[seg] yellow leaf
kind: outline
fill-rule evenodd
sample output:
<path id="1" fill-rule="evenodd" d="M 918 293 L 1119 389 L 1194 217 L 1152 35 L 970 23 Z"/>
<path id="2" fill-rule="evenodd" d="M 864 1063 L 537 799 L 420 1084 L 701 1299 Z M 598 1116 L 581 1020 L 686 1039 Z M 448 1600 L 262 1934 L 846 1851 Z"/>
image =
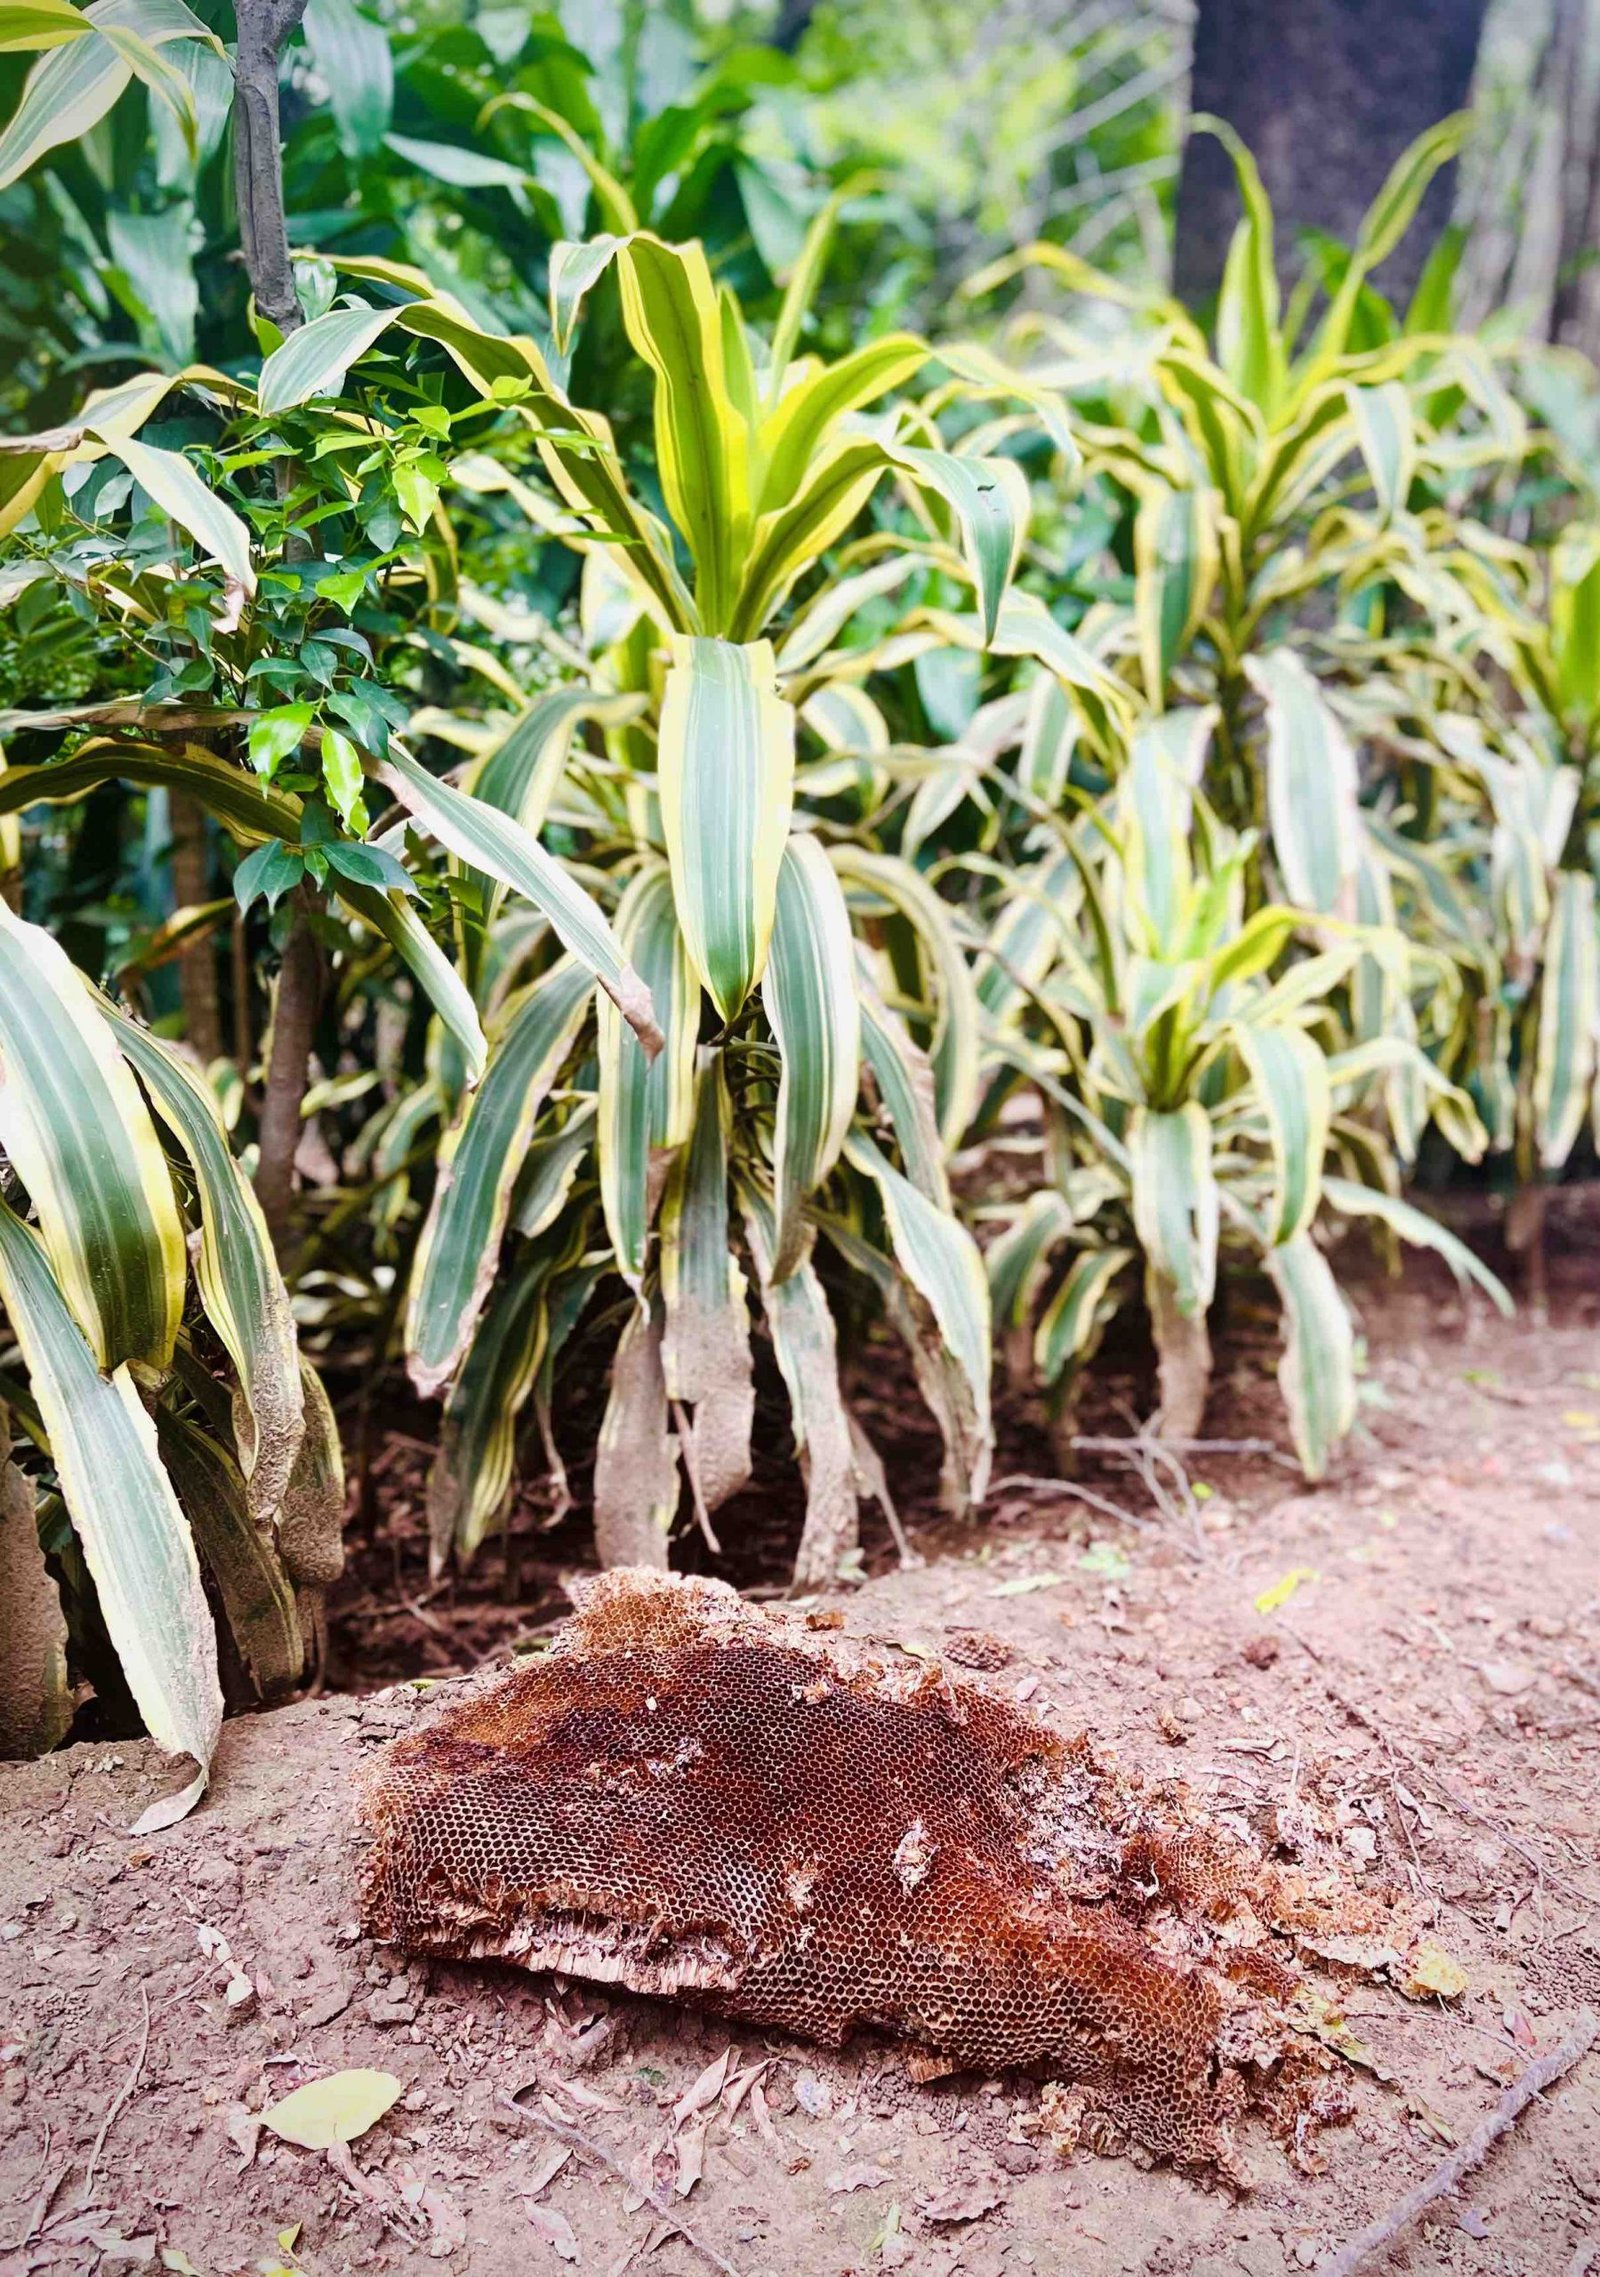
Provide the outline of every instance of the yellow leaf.
<path id="1" fill-rule="evenodd" d="M 402 2082 L 387 2072 L 358 2068 L 338 2072 L 302 2086 L 271 2105 L 262 2114 L 262 2123 L 280 2138 L 306 2148 L 319 2150 L 358 2139 L 383 2116 L 402 2092 Z"/>
<path id="2" fill-rule="evenodd" d="M 1578 1430 L 1600 1428 L 1600 1414 L 1595 1411 L 1583 1409 L 1572 1409 L 1563 1412 L 1561 1420 L 1565 1426 Z"/>
<path id="3" fill-rule="evenodd" d="M 1432 1997 L 1453 1998 L 1467 1990 L 1469 1980 L 1464 1969 L 1448 1952 L 1433 1942 L 1424 1940 L 1412 1948 L 1407 1958 L 1403 1975 L 1399 1978 L 1399 1988 L 1407 1996 L 1417 2001 Z"/>
<path id="4" fill-rule="evenodd" d="M 1286 1604 L 1302 1584 L 1319 1582 L 1321 1576 L 1313 1569 L 1303 1566 L 1293 1568 L 1278 1581 L 1259 1594 L 1254 1600 L 1255 1610 L 1263 1615 L 1272 1613 Z"/>

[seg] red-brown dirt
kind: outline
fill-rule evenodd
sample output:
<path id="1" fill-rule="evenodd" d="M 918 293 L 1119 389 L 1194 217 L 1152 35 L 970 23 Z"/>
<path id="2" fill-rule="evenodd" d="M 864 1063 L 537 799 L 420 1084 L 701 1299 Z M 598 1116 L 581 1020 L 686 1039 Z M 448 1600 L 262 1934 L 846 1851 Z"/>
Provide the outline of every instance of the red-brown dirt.
<path id="1" fill-rule="evenodd" d="M 1358 1291 L 1369 1354 L 1360 1430 L 1321 1488 L 1258 1456 L 1195 1455 L 1196 1501 L 1163 1513 L 1114 1461 L 1083 1477 L 1143 1525 L 1126 1525 L 1048 1488 L 1002 1482 L 979 1526 L 912 1526 L 927 1563 L 902 1570 L 874 1544 L 872 1580 L 834 1598 L 850 1630 L 957 1655 L 1062 1730 L 1092 1729 L 1128 1765 L 1189 1783 L 1218 1814 L 1325 1816 L 1356 1874 L 1401 1879 L 1467 1983 L 1455 1996 L 1407 1997 L 1370 1952 L 1334 1953 L 1318 1981 L 1362 2046 L 1354 2123 L 1322 2136 L 1306 2175 L 1263 2132 L 1243 2137 L 1257 2185 L 1242 2199 L 1124 2159 L 1052 2156 L 1038 2085 L 1014 2078 L 912 2081 L 901 2051 L 867 2041 L 836 2055 L 680 2008 L 484 1965 L 403 1963 L 355 1929 L 353 1789 L 372 1750 L 440 1698 L 411 1680 L 365 1697 L 335 1695 L 226 1727 L 212 1800 L 179 1828 L 137 1841 L 125 1829 L 174 1774 L 148 1743 L 96 1743 L 0 1772 L 0 2273 L 103 2268 L 517 2271 L 831 2277 L 899 2268 L 930 2277 L 1273 2277 L 1316 2264 L 1427 2172 L 1582 2005 L 1600 2006 L 1600 1247 L 1554 1215 L 1551 1324 L 1503 1323 L 1428 1273 Z M 1373 2268 L 1494 2277 L 1570 2277 L 1600 2266 L 1600 2053 L 1529 2109 L 1479 2173 Z M 423 1604 L 405 1538 L 369 1553 L 340 1617 L 386 1602 L 379 1666 L 468 1665 L 486 1643 L 549 1618 L 567 1532 L 531 1545 L 519 1603 L 496 1606 L 493 1583 Z M 259 2130 L 261 2106 L 301 2082 L 352 2064 L 393 2071 L 402 2097 L 338 2166 Z M 1210 1426 L 1233 1437 L 1280 1436 L 1270 1324 L 1234 1307 Z M 678 2191 L 662 2218 L 647 2192 Z"/>

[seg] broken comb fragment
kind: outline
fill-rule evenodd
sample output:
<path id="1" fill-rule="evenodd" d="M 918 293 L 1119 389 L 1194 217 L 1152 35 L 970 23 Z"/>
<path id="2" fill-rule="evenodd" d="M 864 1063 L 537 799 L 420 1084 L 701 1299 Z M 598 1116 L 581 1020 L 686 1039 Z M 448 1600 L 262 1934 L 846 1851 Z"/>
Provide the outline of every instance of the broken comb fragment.
<path id="1" fill-rule="evenodd" d="M 370 1841 L 362 1894 L 369 1933 L 411 1952 L 509 1961 L 663 1995 L 687 1992 L 724 2013 L 835 2046 L 860 2026 L 902 2036 L 960 2068 L 1033 2071 L 1079 2088 L 1101 2139 L 1232 2172 L 1231 2120 L 1281 2073 L 1291 2040 L 1278 2005 L 1299 1980 L 1250 1902 L 1272 1870 L 1238 1838 L 1190 1828 L 1119 1776 L 1086 1739 L 1064 1739 L 978 1687 L 782 1612 L 752 1608 L 719 1583 L 617 1570 L 583 1587 L 577 1614 L 541 1659 L 489 1680 L 384 1753 L 362 1799 Z"/>

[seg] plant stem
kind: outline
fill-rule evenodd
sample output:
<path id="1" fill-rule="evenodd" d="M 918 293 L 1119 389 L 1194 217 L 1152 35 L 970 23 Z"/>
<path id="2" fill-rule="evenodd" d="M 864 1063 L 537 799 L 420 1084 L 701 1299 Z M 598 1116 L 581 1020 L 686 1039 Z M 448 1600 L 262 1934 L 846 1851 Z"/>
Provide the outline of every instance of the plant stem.
<path id="1" fill-rule="evenodd" d="M 179 950 L 178 979 L 187 1042 L 206 1065 L 218 1058 L 224 1051 L 215 942 L 209 931 Z M 180 909 L 198 906 L 209 898 L 209 867 L 205 812 L 198 800 L 183 792 L 170 793 L 171 871 L 175 905 Z"/>
<path id="2" fill-rule="evenodd" d="M 302 1106 L 308 1082 L 309 1062 L 322 990 L 322 955 L 312 924 L 312 900 L 307 887 L 297 888 L 279 974 L 259 1131 L 259 1154 L 256 1182 L 258 1196 L 280 1258 L 285 1250 L 293 1204 L 294 1166 L 302 1129 Z"/>
<path id="3" fill-rule="evenodd" d="M 285 222 L 279 119 L 279 65 L 283 46 L 303 15 L 307 0 L 237 0 L 234 124 L 235 134 L 235 183 L 242 248 L 258 311 L 286 335 L 299 328 L 305 319 L 296 292 Z"/>

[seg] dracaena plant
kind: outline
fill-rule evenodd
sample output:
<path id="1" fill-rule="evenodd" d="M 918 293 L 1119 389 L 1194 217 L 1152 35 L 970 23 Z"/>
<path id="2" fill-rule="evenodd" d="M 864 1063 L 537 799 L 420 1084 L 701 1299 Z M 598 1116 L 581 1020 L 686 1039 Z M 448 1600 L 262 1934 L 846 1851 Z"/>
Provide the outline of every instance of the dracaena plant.
<path id="1" fill-rule="evenodd" d="M 1159 1430 L 1178 1442 L 1199 1432 L 1212 1365 L 1207 1324 L 1221 1259 L 1231 1251 L 1269 1274 L 1283 1309 L 1284 1351 L 1279 1380 L 1306 1475 L 1317 1478 L 1355 1417 L 1353 1324 L 1316 1233 L 1324 1217 L 1373 1217 L 1401 1238 L 1431 1245 L 1503 1302 L 1503 1292 L 1450 1234 L 1400 1197 L 1397 1159 L 1358 1101 L 1376 1069 L 1406 1068 L 1435 1095 L 1462 1152 L 1475 1157 L 1484 1137 L 1469 1104 L 1402 1034 L 1351 1043 L 1351 1003 L 1363 964 L 1391 965 L 1403 950 L 1390 930 L 1326 920 L 1315 929 L 1289 904 L 1245 905 L 1253 842 L 1220 821 L 1200 790 L 1215 714 L 1177 709 L 1138 732 L 1124 776 L 1021 882 L 1024 896 L 997 929 L 985 995 L 994 1064 L 1028 1074 L 1053 1112 L 1056 1178 L 1012 1214 L 987 1253 L 998 1324 L 1015 1333 L 1034 1321 L 1033 1353 L 1041 1379 L 1067 1393 L 1113 1312 L 1143 1284 L 1159 1362 Z"/>
<path id="2" fill-rule="evenodd" d="M 988 1450 L 987 1311 L 975 1250 L 949 1206 L 942 1152 L 961 1137 L 975 1086 L 970 983 L 939 897 L 915 868 L 796 810 L 798 740 L 830 712 L 832 642 L 861 593 L 818 584 L 819 566 L 891 476 L 920 504 L 926 527 L 878 535 L 972 592 L 977 609 L 951 622 L 968 645 L 1057 657 L 1057 628 L 1007 587 L 1027 516 L 1026 483 L 1010 458 L 944 447 L 927 408 L 877 409 L 931 360 L 923 342 L 894 334 L 831 364 L 797 350 L 830 215 L 813 234 L 769 342 L 754 335 L 701 252 L 638 233 L 565 249 L 552 265 L 552 333 L 563 347 L 599 274 L 615 269 L 629 339 L 654 380 L 654 469 L 671 527 L 645 505 L 599 414 L 572 404 L 533 342 L 488 335 L 417 274 L 356 262 L 351 285 L 384 298 L 328 312 L 268 359 L 260 399 L 269 411 L 311 398 L 387 334 L 440 342 L 473 389 L 530 432 L 553 502 L 520 485 L 530 509 L 587 553 L 596 593 L 593 686 L 547 694 L 452 788 L 393 742 L 378 772 L 416 826 L 447 848 L 464 881 L 461 971 L 481 976 L 505 886 L 527 892 L 530 865 L 556 868 L 533 834 L 558 819 L 596 891 L 544 906 L 553 954 L 496 1013 L 483 1083 L 456 1108 L 411 1284 L 406 1330 L 413 1376 L 427 1391 L 449 1388 L 444 1469 L 460 1483 L 435 1491 L 436 1553 L 476 1546 L 508 1473 L 470 1479 L 456 1447 L 489 1441 L 482 1405 L 527 1398 L 570 1273 L 591 1274 L 592 1247 L 558 1258 L 544 1209 L 518 1204 L 518 1181 L 559 1154 L 568 1185 L 588 1149 L 603 1241 L 636 1301 L 618 1350 L 595 1487 L 601 1554 L 660 1562 L 679 1497 L 677 1455 L 704 1520 L 748 1475 L 752 1395 L 747 1284 L 754 1283 L 788 1388 L 809 1489 L 801 1574 L 827 1576 L 854 1543 L 858 1462 L 839 1382 L 833 1323 L 812 1258 L 819 1222 L 845 1263 L 878 1274 L 946 1428 L 951 1499 L 981 1492 Z M 544 741 L 536 722 L 561 701 L 599 721 L 605 754 Z M 895 926 L 920 944 L 911 1001 L 875 946 Z M 495 1272 L 512 1219 L 539 1255 Z M 864 664 L 843 656 L 841 706 L 849 709 Z M 961 358 L 980 391 L 1003 383 L 979 358 Z"/>
<path id="3" fill-rule="evenodd" d="M 1080 294 L 1111 299 L 1123 320 L 1111 343 L 1052 318 L 1025 320 L 1020 338 L 1045 336 L 1029 370 L 1075 399 L 1086 459 L 1118 513 L 1115 538 L 1133 571 L 1124 595 L 1095 597 L 1079 633 L 1157 712 L 1170 703 L 1214 702 L 1218 715 L 1204 789 L 1224 821 L 1259 834 L 1252 889 L 1318 916 L 1382 922 L 1393 905 L 1389 866 L 1358 794 L 1390 770 L 1392 751 L 1417 734 L 1418 682 L 1437 703 L 1442 665 L 1468 677 L 1489 594 L 1508 583 L 1507 546 L 1470 517 L 1475 484 L 1520 456 L 1524 422 L 1482 343 L 1439 331 L 1439 294 L 1430 292 L 1403 328 L 1369 323 L 1367 278 L 1402 235 L 1433 172 L 1459 145 L 1463 120 L 1445 121 L 1399 160 L 1328 288 L 1322 317 L 1308 332 L 1309 292 L 1280 308 L 1271 213 L 1252 159 L 1223 124 L 1199 121 L 1227 142 L 1244 200 L 1219 299 L 1214 343 L 1181 307 L 1106 280 L 1049 246 L 1025 254 Z M 1363 1005 L 1363 1033 L 1415 1029 L 1414 1003 L 1426 1004 L 1439 960 L 1435 948 Z M 1387 1084 L 1393 1141 L 1409 1161 L 1427 1118 L 1413 1085 Z"/>
<path id="4" fill-rule="evenodd" d="M 108 1640 L 145 1727 L 165 1748 L 195 1758 L 196 1779 L 148 1823 L 168 1823 L 203 1793 L 223 1709 L 217 1631 L 226 1639 L 228 1686 L 236 1698 L 277 1698 L 300 1681 L 318 1644 L 321 1591 L 342 1569 L 343 1474 L 334 1419 L 313 1373 L 301 1363 L 289 1301 L 252 1188 L 233 1153 L 214 1094 L 183 1054 L 94 992 L 48 933 L 0 908 L 0 1140 L 8 1168 L 0 1201 L 0 1296 L 8 1335 L 0 1473 L 7 1506 L 6 1751 L 32 1752 L 57 1744 L 73 1719 L 74 1684 Z M 34 1529 L 34 1480 L 41 1476 L 64 1508 L 67 1529 L 51 1573 Z M 28 1479 L 12 1461 L 12 1429 L 33 1445 Z"/>

